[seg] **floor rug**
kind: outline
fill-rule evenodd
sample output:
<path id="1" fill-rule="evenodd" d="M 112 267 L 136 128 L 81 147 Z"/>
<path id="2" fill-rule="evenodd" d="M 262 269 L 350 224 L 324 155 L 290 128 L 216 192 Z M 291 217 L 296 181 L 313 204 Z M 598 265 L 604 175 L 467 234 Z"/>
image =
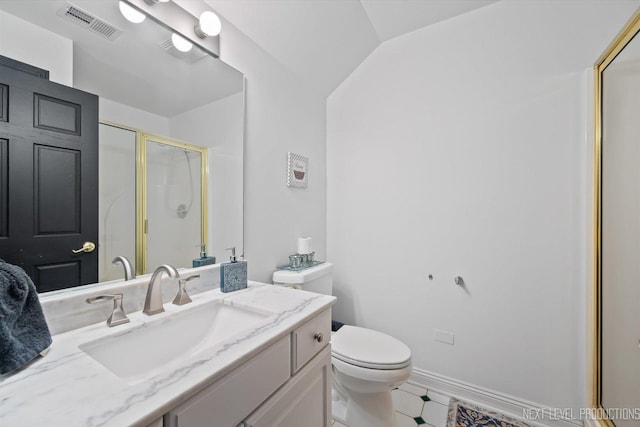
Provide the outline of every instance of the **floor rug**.
<path id="1" fill-rule="evenodd" d="M 451 397 L 448 412 L 447 427 L 532 427 L 531 425 L 513 418 L 507 416 L 501 413 L 483 408 Z"/>

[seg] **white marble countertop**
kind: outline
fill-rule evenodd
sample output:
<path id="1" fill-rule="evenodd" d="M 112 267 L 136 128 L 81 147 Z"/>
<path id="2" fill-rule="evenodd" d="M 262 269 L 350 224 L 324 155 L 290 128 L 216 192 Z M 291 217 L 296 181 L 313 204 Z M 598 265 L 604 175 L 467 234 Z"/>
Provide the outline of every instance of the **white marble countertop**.
<path id="1" fill-rule="evenodd" d="M 322 295 L 270 285 L 251 282 L 248 289 L 224 294 L 217 289 L 192 296 L 193 303 L 180 307 L 165 303 L 165 312 L 152 317 L 154 321 L 162 316 L 167 318 L 174 313 L 216 300 L 232 305 L 271 313 L 255 327 L 242 332 L 230 341 L 184 356 L 144 380 L 121 379 L 78 348 L 79 345 L 135 327 L 151 319 L 140 312 L 129 314 L 132 323 L 111 328 L 102 322 L 53 336 L 53 343 L 49 353 L 33 362 L 23 370 L 0 378 L 0 425 L 4 427 L 43 426 L 104 426 L 145 425 L 155 420 L 183 401 L 280 339 L 307 319 L 331 306 L 335 301 L 335 297 Z"/>

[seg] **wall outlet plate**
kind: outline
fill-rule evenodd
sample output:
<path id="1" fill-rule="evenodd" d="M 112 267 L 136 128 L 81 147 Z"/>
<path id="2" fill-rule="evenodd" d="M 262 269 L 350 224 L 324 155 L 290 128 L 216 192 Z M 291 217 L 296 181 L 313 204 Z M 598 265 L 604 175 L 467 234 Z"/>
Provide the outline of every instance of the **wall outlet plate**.
<path id="1" fill-rule="evenodd" d="M 435 330 L 434 333 L 434 337 L 435 341 L 437 341 L 452 345 L 454 345 L 454 340 L 455 334 L 451 332 L 447 331 L 439 330 Z"/>

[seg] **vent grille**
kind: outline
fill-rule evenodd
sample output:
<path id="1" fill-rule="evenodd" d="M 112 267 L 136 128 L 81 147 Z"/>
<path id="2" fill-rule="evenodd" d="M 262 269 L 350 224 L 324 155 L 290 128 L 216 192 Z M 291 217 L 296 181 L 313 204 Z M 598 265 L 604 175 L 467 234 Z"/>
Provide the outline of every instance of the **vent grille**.
<path id="1" fill-rule="evenodd" d="M 91 30 L 98 33 L 104 37 L 110 39 L 117 33 L 115 37 L 119 36 L 119 30 L 115 27 L 105 22 L 98 19 L 96 19 L 91 23 L 90 28 Z"/>
<path id="2" fill-rule="evenodd" d="M 68 19 L 73 21 L 80 25 L 89 26 L 95 19 L 94 17 L 78 8 L 71 5 L 67 6 L 65 14 Z"/>
<path id="3" fill-rule="evenodd" d="M 106 39 L 113 41 L 122 34 L 122 30 L 109 23 L 82 9 L 69 2 L 67 2 L 61 9 L 57 11 L 57 15 L 87 29 L 92 32 Z"/>
<path id="4" fill-rule="evenodd" d="M 189 52 L 182 52 L 176 49 L 172 43 L 171 39 L 167 39 L 159 44 L 160 47 L 166 51 L 171 55 L 187 63 L 192 64 L 200 60 L 205 57 L 209 56 L 209 54 L 200 49 L 195 43 Z"/>
<path id="5" fill-rule="evenodd" d="M 160 42 L 160 47 L 167 51 L 170 49 L 174 48 L 173 44 L 171 40 L 172 39 L 169 39 L 165 41 L 161 43 Z"/>

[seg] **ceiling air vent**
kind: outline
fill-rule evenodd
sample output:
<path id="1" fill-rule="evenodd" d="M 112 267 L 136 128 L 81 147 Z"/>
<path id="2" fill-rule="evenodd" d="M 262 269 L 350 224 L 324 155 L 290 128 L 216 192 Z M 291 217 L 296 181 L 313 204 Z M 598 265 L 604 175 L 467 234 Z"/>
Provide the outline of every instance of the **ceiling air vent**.
<path id="1" fill-rule="evenodd" d="M 86 11 L 69 2 L 67 2 L 62 8 L 57 11 L 57 15 L 74 23 L 81 26 L 102 37 L 112 41 L 122 34 L 122 30 Z"/>
<path id="2" fill-rule="evenodd" d="M 189 52 L 181 52 L 175 48 L 171 39 L 169 39 L 159 44 L 161 48 L 171 55 L 190 64 L 194 63 L 205 57 L 209 56 L 209 54 L 200 49 L 195 44 Z"/>

